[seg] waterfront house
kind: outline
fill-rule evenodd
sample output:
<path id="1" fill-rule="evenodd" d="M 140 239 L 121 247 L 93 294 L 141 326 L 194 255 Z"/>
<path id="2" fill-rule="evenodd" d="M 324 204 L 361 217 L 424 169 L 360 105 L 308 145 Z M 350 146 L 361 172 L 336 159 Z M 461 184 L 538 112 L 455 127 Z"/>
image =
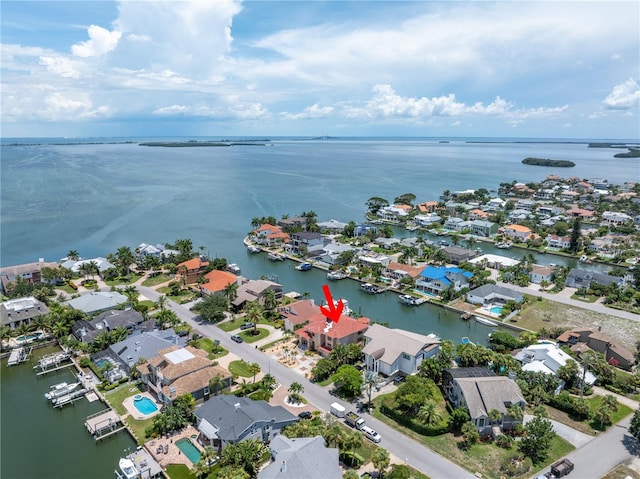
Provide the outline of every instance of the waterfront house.
<path id="1" fill-rule="evenodd" d="M 323 246 L 323 252 L 319 258 L 319 261 L 323 262 L 329 265 L 333 265 L 338 264 L 340 255 L 344 252 L 349 251 L 357 251 L 357 249 L 350 245 L 332 242 Z"/>
<path id="2" fill-rule="evenodd" d="M 505 208 L 506 202 L 506 201 L 501 198 L 491 198 L 487 203 L 484 210 L 493 212 L 496 211 L 501 211 Z"/>
<path id="3" fill-rule="evenodd" d="M 527 240 L 531 234 L 531 230 L 527 227 L 522 225 L 516 224 L 511 224 L 502 228 L 502 234 L 506 237 L 512 240 L 517 240 L 523 242 Z"/>
<path id="4" fill-rule="evenodd" d="M 559 250 L 564 249 L 569 247 L 571 239 L 569 236 L 561 236 L 553 234 L 549 234 L 545 239 L 548 248 L 554 250 Z"/>
<path id="5" fill-rule="evenodd" d="M 235 310 L 239 310 L 245 307 L 247 303 L 257 301 L 262 305 L 264 305 L 264 295 L 268 289 L 273 290 L 277 301 L 281 300 L 283 296 L 283 286 L 272 281 L 266 280 L 249 280 L 239 286 L 236 294 L 236 298 L 231 301 L 231 305 Z"/>
<path id="6" fill-rule="evenodd" d="M 299 420 L 299 418 L 281 406 L 271 406 L 266 401 L 260 400 L 256 401 L 245 397 L 237 397 L 233 395 L 221 395 L 213 397 L 197 407 L 194 412 L 197 421 L 198 441 L 202 446 L 211 446 L 220 453 L 227 444 L 234 444 L 244 440 L 255 439 L 268 442 L 278 435 L 284 427 Z"/>
<path id="7" fill-rule="evenodd" d="M 522 424 L 523 420 L 511 417 L 508 413 L 509 408 L 515 405 L 519 407 L 524 411 L 526 402 L 518 385 L 510 378 L 503 376 L 498 376 L 486 368 L 452 368 L 443 370 L 443 389 L 446 397 L 455 408 L 463 407 L 468 411 L 471 421 L 478 430 L 481 436 L 493 435 L 494 437 L 503 432 L 512 429 Z M 501 415 L 500 420 L 494 421 L 488 416 L 492 410 L 497 410 Z"/>
<path id="8" fill-rule="evenodd" d="M 287 331 L 292 331 L 303 326 L 305 324 L 307 324 L 320 313 L 319 307 L 315 305 L 314 299 L 307 299 L 305 300 L 299 300 L 289 304 L 279 307 L 278 312 L 283 320 L 284 324 L 284 329 Z"/>
<path id="9" fill-rule="evenodd" d="M 420 226 L 427 227 L 433 224 L 440 223 L 442 220 L 441 216 L 435 213 L 429 213 L 423 214 L 416 215 L 413 219 L 416 224 Z"/>
<path id="10" fill-rule="evenodd" d="M 102 332 L 109 332 L 119 328 L 123 328 L 130 332 L 135 330 L 144 328 L 145 319 L 140 313 L 132 309 L 125 310 L 108 310 L 99 314 L 89 321 L 83 320 L 77 320 L 72 326 L 71 332 L 77 340 L 86 343 L 90 343 Z M 153 329 L 154 320 L 149 320 L 149 326 Z"/>
<path id="11" fill-rule="evenodd" d="M 606 225 L 613 226 L 620 226 L 628 222 L 632 222 L 632 217 L 625 213 L 612 211 L 605 211 L 602 215 L 602 223 Z"/>
<path id="12" fill-rule="evenodd" d="M 335 347 L 340 344 L 344 345 L 361 343 L 363 335 L 369 327 L 370 319 L 365 317 L 353 318 L 342 314 L 338 322 L 334 322 L 324 316 L 318 307 L 318 312 L 309 318 L 307 322 L 293 332 L 299 340 L 298 347 L 303 350 L 307 349 L 318 352 L 323 356 L 328 356 Z"/>
<path id="13" fill-rule="evenodd" d="M 513 301 L 517 303 L 521 302 L 524 296 L 523 293 L 518 292 L 509 288 L 489 283 L 481 286 L 467 293 L 467 297 L 466 301 L 472 304 L 478 304 L 484 307 L 499 306 L 506 304 L 509 301 Z"/>
<path id="14" fill-rule="evenodd" d="M 7 326 L 13 330 L 23 323 L 30 324 L 33 320 L 39 316 L 49 314 L 49 309 L 44 303 L 31 296 L 27 297 L 17 298 L 0 303 L 0 316 L 2 326 Z"/>
<path id="15" fill-rule="evenodd" d="M 234 274 L 227 271 L 219 270 L 212 270 L 204 276 L 205 282 L 199 285 L 201 292 L 207 294 L 222 294 L 229 285 L 235 283 L 239 283 L 239 277 Z"/>
<path id="16" fill-rule="evenodd" d="M 322 230 L 320 231 L 325 231 L 333 234 L 342 233 L 344 229 L 349 225 L 347 224 L 333 219 L 325 222 L 320 222 L 316 225 Z"/>
<path id="17" fill-rule="evenodd" d="M 392 261 L 388 265 L 383 272 L 384 276 L 389 277 L 393 279 L 400 280 L 405 277 L 410 277 L 415 280 L 419 278 L 424 268 L 423 266 L 413 266 Z"/>
<path id="18" fill-rule="evenodd" d="M 307 226 L 307 218 L 300 216 L 293 216 L 295 217 L 283 218 L 277 221 L 277 225 L 282 228 L 283 231 L 289 232 L 296 231 L 305 230 Z"/>
<path id="19" fill-rule="evenodd" d="M 516 223 L 520 221 L 525 221 L 534 218 L 534 215 L 530 211 L 522 209 L 514 209 L 508 213 L 508 221 L 513 222 L 511 223 Z"/>
<path id="20" fill-rule="evenodd" d="M 400 373 L 407 375 L 415 374 L 423 360 L 437 355 L 440 347 L 440 339 L 434 336 L 427 336 L 397 328 L 391 329 L 379 324 L 372 324 L 364 335 L 365 345 L 363 349 L 364 359 L 367 370 L 376 372 L 387 377 Z"/>
<path id="21" fill-rule="evenodd" d="M 568 361 L 574 361 L 572 357 L 560 349 L 559 345 L 553 343 L 545 342 L 530 345 L 517 352 L 513 357 L 522 363 L 522 371 L 529 371 L 540 372 L 557 376 L 557 372 L 561 367 L 566 365 Z M 591 372 L 587 370 L 585 376 L 585 382 L 591 386 L 596 380 L 596 378 Z M 580 380 L 582 377 L 582 366 L 578 365 Z"/>
<path id="22" fill-rule="evenodd" d="M 62 268 L 68 269 L 77 274 L 81 272 L 83 265 L 90 264 L 94 264 L 97 268 L 97 272 L 102 278 L 106 270 L 116 267 L 105 258 L 103 257 L 95 257 L 97 258 L 88 259 L 72 260 L 68 259 L 61 263 Z"/>
<path id="23" fill-rule="evenodd" d="M 198 276 L 202 273 L 209 264 L 207 261 L 203 261 L 201 257 L 196 257 L 178 264 L 176 270 L 176 280 L 185 284 L 193 284 L 198 280 Z"/>
<path id="24" fill-rule="evenodd" d="M 483 209 L 475 208 L 477 209 L 470 210 L 469 213 L 468 219 L 472 221 L 475 220 L 479 220 L 484 221 L 488 220 L 488 219 L 490 215 L 488 212 L 481 210 Z"/>
<path id="25" fill-rule="evenodd" d="M 342 470 L 339 464 L 338 448 L 326 448 L 324 438 L 320 436 L 311 437 L 291 438 L 281 435 L 277 435 L 270 444 L 272 462 L 258 472 L 258 479 L 318 479 L 320 470 L 323 479 L 342 479 Z"/>
<path id="26" fill-rule="evenodd" d="M 444 254 L 448 263 L 457 264 L 463 263 L 468 261 L 478 255 L 476 252 L 472 250 L 463 248 L 456 246 L 446 246 L 440 249 Z"/>
<path id="27" fill-rule="evenodd" d="M 419 279 L 416 282 L 416 289 L 435 295 L 441 295 L 445 289 L 452 288 L 456 291 L 469 287 L 469 281 L 473 274 L 456 267 L 432 266 L 428 266 L 421 271 Z"/>
<path id="28" fill-rule="evenodd" d="M 630 370 L 636 361 L 634 353 L 614 338 L 602 332 L 600 328 L 596 329 L 592 328 L 578 328 L 566 331 L 557 338 L 559 344 L 568 346 L 574 351 L 578 353 L 584 353 L 585 347 L 592 350 L 603 354 L 608 363 L 623 369 Z"/>
<path id="29" fill-rule="evenodd" d="M 553 274 L 553 267 L 534 264 L 531 269 L 529 273 L 529 278 L 530 282 L 535 284 L 539 284 L 543 281 L 550 283 L 552 282 Z"/>
<path id="30" fill-rule="evenodd" d="M 24 264 L 0 268 L 0 289 L 3 294 L 6 294 L 10 288 L 10 284 L 21 278 L 33 284 L 39 284 L 43 282 L 43 279 L 41 274 L 42 268 L 49 268 L 54 269 L 58 267 L 58 264 L 54 262 L 45 262 L 43 258 L 40 258 L 38 262 Z"/>
<path id="31" fill-rule="evenodd" d="M 483 265 L 486 267 L 495 269 L 499 270 L 503 268 L 515 266 L 515 265 L 519 264 L 519 260 L 500 255 L 489 254 L 485 254 L 474 258 L 468 261 L 469 263 L 474 265 L 478 264 Z"/>
<path id="32" fill-rule="evenodd" d="M 94 291 L 83 294 L 80 296 L 64 302 L 62 304 L 70 306 L 71 308 L 79 310 L 91 315 L 104 311 L 118 308 L 124 305 L 129 301 L 127 296 L 115 291 Z"/>
<path id="33" fill-rule="evenodd" d="M 159 243 L 155 245 L 143 243 L 141 243 L 135 250 L 136 255 L 142 258 L 151 256 L 152 257 L 156 257 L 162 260 L 165 260 L 173 256 L 174 257 L 179 255 L 180 253 L 178 250 L 166 248 L 164 245 Z"/>
<path id="34" fill-rule="evenodd" d="M 473 219 L 469 225 L 471 234 L 483 237 L 491 238 L 497 234 L 499 228 L 497 224 L 490 221 L 483 220 L 477 219 Z"/>
<path id="35" fill-rule="evenodd" d="M 569 218 L 574 218 L 578 217 L 582 219 L 589 220 L 595 216 L 595 212 L 586 209 L 578 208 L 572 208 L 565 211 L 566 216 L 571 217 Z"/>
<path id="36" fill-rule="evenodd" d="M 361 265 L 373 268 L 381 267 L 385 267 L 389 265 L 390 261 L 389 256 L 378 253 L 371 251 L 363 252 L 358 256 L 358 260 Z"/>
<path id="37" fill-rule="evenodd" d="M 611 275 L 607 273 L 602 273 L 595 271 L 587 270 L 576 268 L 572 268 L 567 275 L 565 283 L 567 287 L 589 289 L 592 284 L 598 284 L 603 286 L 607 286 L 612 284 L 616 284 L 619 286 L 625 286 L 624 278 Z"/>
<path id="38" fill-rule="evenodd" d="M 444 229 L 451 231 L 460 232 L 464 230 L 465 228 L 469 227 L 470 223 L 469 221 L 465 221 L 463 218 L 457 217 L 449 217 L 444 224 Z"/>
<path id="39" fill-rule="evenodd" d="M 316 256 L 322 252 L 324 245 L 324 237 L 321 233 L 315 232 L 299 232 L 295 233 L 292 233 L 290 237 L 290 242 L 285 247 L 285 251 L 295 254 L 301 254 L 301 248 L 306 248 L 306 255 L 311 256 Z"/>
<path id="40" fill-rule="evenodd" d="M 392 238 L 378 237 L 380 238 L 376 238 L 374 242 L 382 248 L 388 250 L 392 250 L 400 245 L 400 239 L 396 238 Z"/>
<path id="41" fill-rule="evenodd" d="M 523 199 L 518 199 L 516 203 L 515 209 L 519 209 L 528 211 L 530 212 L 534 210 L 536 206 L 536 202 L 530 199 L 529 199 L 521 198 Z"/>
<path id="42" fill-rule="evenodd" d="M 409 205 L 396 204 L 398 205 L 390 205 L 382 207 L 378 210 L 377 215 L 380 218 L 385 221 L 393 223 L 398 223 L 406 219 L 413 208 Z"/>
<path id="43" fill-rule="evenodd" d="M 287 243 L 290 239 L 289 234 L 284 232 L 280 227 L 268 224 L 264 224 L 252 232 L 252 239 L 259 244 L 269 247 L 278 246 Z"/>
<path id="44" fill-rule="evenodd" d="M 436 201 L 425 201 L 427 202 L 423 202 L 416 205 L 416 209 L 418 210 L 420 214 L 427 214 L 434 213 L 439 207 L 439 203 Z"/>
<path id="45" fill-rule="evenodd" d="M 165 349 L 160 350 L 157 355 L 136 366 L 144 387 L 155 394 L 159 401 L 167 405 L 172 405 L 177 398 L 185 394 L 191 394 L 197 402 L 208 399 L 210 395 L 215 394 L 226 388 L 231 387 L 233 378 L 229 371 L 218 365 L 213 365 L 206 351 L 189 346 L 181 347 L 173 345 Z M 211 383 L 214 378 L 218 378 L 220 382 L 219 391 Z"/>

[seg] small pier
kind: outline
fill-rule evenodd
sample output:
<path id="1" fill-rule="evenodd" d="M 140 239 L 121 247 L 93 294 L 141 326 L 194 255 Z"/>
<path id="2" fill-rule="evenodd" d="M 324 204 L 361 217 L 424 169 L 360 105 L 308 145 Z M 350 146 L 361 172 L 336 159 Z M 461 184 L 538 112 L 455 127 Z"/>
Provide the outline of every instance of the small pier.
<path id="1" fill-rule="evenodd" d="M 60 408 L 68 404 L 71 404 L 78 400 L 83 398 L 88 391 L 85 389 L 79 389 L 63 396 L 61 396 L 52 400 L 53 406 L 56 408 Z"/>
<path id="2" fill-rule="evenodd" d="M 11 351 L 7 364 L 7 366 L 11 366 L 19 364 L 25 362 L 28 358 L 32 352 L 33 348 L 28 349 L 21 347 Z"/>
<path id="3" fill-rule="evenodd" d="M 125 459 L 129 459 L 132 463 L 140 477 L 147 478 L 160 478 L 164 477 L 162 468 L 149 452 L 144 448 L 139 445 L 136 451 L 127 455 Z M 126 479 L 126 477 L 122 471 L 114 470 L 116 479 Z"/>
<path id="4" fill-rule="evenodd" d="M 85 422 L 85 426 L 96 442 L 122 430 L 126 429 L 126 425 L 122 421 L 119 415 L 114 411 L 110 409 L 107 409 L 88 416 Z"/>
<path id="5" fill-rule="evenodd" d="M 54 353 L 42 357 L 33 368 L 37 373 L 37 375 L 41 375 L 45 374 L 72 366 L 73 364 L 70 360 L 70 354 L 65 351 Z"/>

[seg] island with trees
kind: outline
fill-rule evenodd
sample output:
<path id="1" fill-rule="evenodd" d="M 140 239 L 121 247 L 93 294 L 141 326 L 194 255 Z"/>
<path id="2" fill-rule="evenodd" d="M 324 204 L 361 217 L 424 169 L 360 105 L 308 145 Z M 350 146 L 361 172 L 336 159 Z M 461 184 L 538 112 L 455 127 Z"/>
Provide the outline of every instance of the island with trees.
<path id="1" fill-rule="evenodd" d="M 565 167 L 574 167 L 575 163 L 571 161 L 567 160 L 558 160 L 529 157 L 522 160 L 522 163 L 528 165 L 542 166 Z"/>

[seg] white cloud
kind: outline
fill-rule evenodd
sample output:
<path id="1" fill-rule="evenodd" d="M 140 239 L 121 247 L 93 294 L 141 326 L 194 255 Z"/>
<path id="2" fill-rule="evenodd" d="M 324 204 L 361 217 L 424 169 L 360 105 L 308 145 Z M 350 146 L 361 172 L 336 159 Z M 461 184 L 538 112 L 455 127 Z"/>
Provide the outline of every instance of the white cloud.
<path id="1" fill-rule="evenodd" d="M 334 110 L 334 108 L 330 106 L 321 107 L 318 103 L 317 103 L 305 108 L 302 112 L 295 114 L 286 112 L 282 113 L 282 118 L 289 120 L 319 119 L 328 117 Z"/>
<path id="2" fill-rule="evenodd" d="M 52 74 L 65 78 L 78 78 L 82 75 L 79 70 L 80 64 L 67 57 L 59 56 L 42 56 L 40 59 L 40 64 L 46 67 Z"/>
<path id="3" fill-rule="evenodd" d="M 88 29 L 89 40 L 73 45 L 71 49 L 73 55 L 84 58 L 101 56 L 114 50 L 117 46 L 121 36 L 121 32 L 117 31 L 110 31 L 102 27 L 95 25 L 91 25 Z"/>
<path id="4" fill-rule="evenodd" d="M 632 78 L 630 78 L 622 83 L 615 86 L 610 94 L 605 99 L 603 103 L 607 109 L 618 109 L 622 110 L 637 107 L 640 105 L 640 87 L 636 81 Z"/>

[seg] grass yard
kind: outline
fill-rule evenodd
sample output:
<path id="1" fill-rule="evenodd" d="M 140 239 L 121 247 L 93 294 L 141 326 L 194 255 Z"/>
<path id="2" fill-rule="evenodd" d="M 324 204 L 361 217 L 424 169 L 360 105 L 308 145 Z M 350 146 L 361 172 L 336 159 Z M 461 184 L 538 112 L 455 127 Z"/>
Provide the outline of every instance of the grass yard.
<path id="1" fill-rule="evenodd" d="M 248 343 L 252 343 L 265 338 L 269 335 L 269 330 L 262 328 L 257 328 L 258 334 L 253 336 L 253 329 L 249 329 L 241 332 L 239 334 L 244 340 L 244 341 Z"/>
<path id="2" fill-rule="evenodd" d="M 150 287 L 156 286 L 159 284 L 169 281 L 173 279 L 173 275 L 171 275 L 164 273 L 160 273 L 162 274 L 157 274 L 144 280 L 142 284 L 143 286 Z"/>
<path id="3" fill-rule="evenodd" d="M 123 415 L 127 413 L 127 412 L 122 403 L 127 398 L 144 392 L 139 383 L 134 385 L 127 383 L 105 394 L 105 398 L 116 411 L 118 414 Z"/>
<path id="4" fill-rule="evenodd" d="M 134 283 L 143 277 L 143 274 L 137 273 L 132 273 L 127 277 L 119 277 L 113 280 L 108 280 L 104 282 L 109 286 L 129 285 Z"/>
<path id="5" fill-rule="evenodd" d="M 136 438 L 137 444 L 141 446 L 146 442 L 145 432 L 147 428 L 151 426 L 153 422 L 153 418 L 149 418 L 144 420 L 137 420 L 129 416 L 124 420 L 129 426 L 133 432 Z"/>
<path id="6" fill-rule="evenodd" d="M 245 318 L 244 317 L 240 317 L 230 321 L 225 321 L 217 324 L 218 327 L 222 330 L 226 332 L 229 332 L 239 328 L 245 322 Z"/>
<path id="7" fill-rule="evenodd" d="M 614 412 L 612 416 L 612 424 L 615 424 L 621 420 L 625 417 L 633 412 L 630 408 L 625 405 L 618 403 L 618 411 Z M 589 402 L 592 413 L 596 412 L 602 402 L 603 397 L 598 395 L 587 399 L 588 403 Z M 603 428 L 597 420 L 592 419 L 589 424 L 590 427 L 598 431 L 603 431 L 612 425 L 607 425 Z"/>
<path id="8" fill-rule="evenodd" d="M 172 479 L 196 479 L 196 476 L 192 473 L 191 473 L 189 469 L 186 465 L 182 464 L 171 464 L 166 466 L 166 471 L 167 475 Z"/>
<path id="9" fill-rule="evenodd" d="M 230 362 L 228 370 L 234 375 L 241 377 L 245 377 L 249 378 L 254 376 L 248 369 L 248 364 L 244 361 L 240 360 L 237 360 Z"/>
<path id="10" fill-rule="evenodd" d="M 618 465 L 613 469 L 606 474 L 602 479 L 625 479 L 629 478 L 634 479 L 640 479 L 640 473 L 626 466 L 622 465 Z"/>
<path id="11" fill-rule="evenodd" d="M 601 297 L 593 295 L 581 294 L 574 293 L 571 297 L 571 299 L 579 301 L 586 303 L 594 303 Z"/>
<path id="12" fill-rule="evenodd" d="M 583 433 L 591 435 L 595 435 L 599 432 L 607 429 L 610 425 L 606 426 L 603 430 L 597 420 L 591 420 L 577 421 L 573 419 L 565 412 L 547 405 L 544 405 L 550 419 L 557 421 Z M 622 404 L 618 404 L 618 411 L 613 414 L 612 419 L 613 425 L 634 411 Z M 586 398 L 590 406 L 592 413 L 596 411 L 602 400 L 602 396 L 594 396 L 589 398 Z"/>
<path id="13" fill-rule="evenodd" d="M 214 354 L 214 341 L 208 338 L 201 338 L 196 342 L 196 347 L 205 351 L 209 353 L 208 355 L 208 359 L 214 360 L 224 356 L 228 354 L 228 350 L 227 350 L 220 345 Z"/>

